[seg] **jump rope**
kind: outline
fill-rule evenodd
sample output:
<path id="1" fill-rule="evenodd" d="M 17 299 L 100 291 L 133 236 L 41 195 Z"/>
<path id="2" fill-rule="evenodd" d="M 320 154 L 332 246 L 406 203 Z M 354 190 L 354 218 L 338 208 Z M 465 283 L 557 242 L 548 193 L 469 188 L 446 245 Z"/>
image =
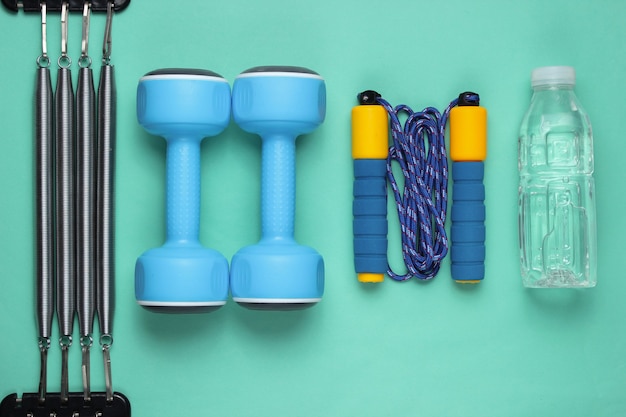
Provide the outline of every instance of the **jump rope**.
<path id="1" fill-rule="evenodd" d="M 442 114 L 435 107 L 427 107 L 421 111 L 414 111 L 407 105 L 402 104 L 394 107 L 377 92 L 369 90 L 358 94 L 359 105 L 352 110 L 352 150 L 355 174 L 353 213 L 355 268 L 360 282 L 383 282 L 385 274 L 397 281 L 405 281 L 413 277 L 422 280 L 430 280 L 436 276 L 449 249 L 449 243 L 445 227 L 448 197 L 448 162 L 445 141 L 446 123 L 450 120 L 450 151 L 452 160 L 453 192 L 451 238 L 452 278 L 459 283 L 478 283 L 484 278 L 485 241 L 484 162 L 486 155 L 486 141 L 487 111 L 480 105 L 479 94 L 466 91 L 450 102 Z M 387 261 L 387 181 L 394 197 L 400 225 L 403 258 L 407 273 L 399 274 L 393 270 Z M 404 182 L 402 191 L 393 171 L 394 162 L 399 165 Z M 391 146 L 389 146 L 389 131 L 391 131 Z"/>

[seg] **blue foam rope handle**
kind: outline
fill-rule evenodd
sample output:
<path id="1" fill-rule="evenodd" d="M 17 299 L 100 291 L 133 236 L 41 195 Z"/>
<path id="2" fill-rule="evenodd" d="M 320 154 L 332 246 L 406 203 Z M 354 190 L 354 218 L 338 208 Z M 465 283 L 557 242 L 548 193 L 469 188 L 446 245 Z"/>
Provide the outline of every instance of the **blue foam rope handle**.
<path id="1" fill-rule="evenodd" d="M 451 233 L 451 270 L 452 278 L 457 281 L 478 281 L 483 279 L 485 274 L 485 223 L 486 212 L 484 203 L 485 195 L 485 190 L 483 182 L 484 174 L 484 162 L 453 162 L 452 167 L 453 189 L 451 218 L 452 222 Z"/>
<path id="2" fill-rule="evenodd" d="M 387 257 L 387 203 L 386 180 L 386 159 L 358 159 L 354 162 L 353 217 L 354 249 L 355 269 L 357 273 L 386 273 L 388 268 Z"/>

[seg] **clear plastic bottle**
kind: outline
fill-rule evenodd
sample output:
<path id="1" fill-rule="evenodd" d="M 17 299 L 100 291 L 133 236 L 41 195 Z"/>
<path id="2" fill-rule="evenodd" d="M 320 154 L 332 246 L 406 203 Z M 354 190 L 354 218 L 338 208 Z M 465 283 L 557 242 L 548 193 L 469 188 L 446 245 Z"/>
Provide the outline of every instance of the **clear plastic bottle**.
<path id="1" fill-rule="evenodd" d="M 595 286 L 597 281 L 596 217 L 594 181 L 593 174 L 594 167 L 592 129 L 587 115 L 574 93 L 575 77 L 574 67 L 539 67 L 532 72 L 531 84 L 534 91 L 529 108 L 524 117 L 520 130 L 518 149 L 519 161 L 519 228 L 521 271 L 523 283 L 526 287 L 541 288 L 583 288 Z"/>

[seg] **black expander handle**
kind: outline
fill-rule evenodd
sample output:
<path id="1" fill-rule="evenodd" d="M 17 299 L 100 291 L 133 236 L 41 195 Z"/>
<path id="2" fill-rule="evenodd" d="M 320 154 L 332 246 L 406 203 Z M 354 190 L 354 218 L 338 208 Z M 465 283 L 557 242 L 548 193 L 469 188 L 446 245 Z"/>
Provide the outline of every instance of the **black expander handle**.
<path id="1" fill-rule="evenodd" d="M 41 0 L 1 0 L 3 5 L 10 10 L 16 12 L 21 8 L 26 12 L 41 12 Z M 109 0 L 90 0 L 92 12 L 106 12 Z M 64 0 L 51 0 L 46 0 L 47 10 L 49 12 L 60 12 Z M 85 1 L 83 0 L 65 0 L 69 5 L 70 11 L 82 12 Z M 114 4 L 114 11 L 119 12 L 126 8 L 129 4 L 131 0 L 113 0 Z"/>

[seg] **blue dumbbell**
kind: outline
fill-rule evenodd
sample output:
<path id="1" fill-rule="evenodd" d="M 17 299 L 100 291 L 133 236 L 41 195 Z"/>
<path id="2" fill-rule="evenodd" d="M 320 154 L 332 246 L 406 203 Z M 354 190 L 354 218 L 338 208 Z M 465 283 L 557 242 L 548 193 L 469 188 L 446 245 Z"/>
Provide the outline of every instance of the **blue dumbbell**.
<path id="1" fill-rule="evenodd" d="M 164 137 L 167 142 L 166 177 L 166 243 L 161 247 L 149 250 L 137 259 L 135 274 L 135 292 L 138 303 L 145 308 L 160 312 L 202 312 L 214 310 L 225 304 L 228 294 L 229 273 L 227 260 L 217 251 L 203 247 L 199 241 L 200 205 L 200 144 L 204 137 L 217 135 L 228 125 L 230 118 L 230 86 L 224 78 L 210 71 L 182 69 L 164 69 L 151 72 L 140 79 L 137 92 L 137 115 L 139 123 L 151 134 Z"/>
<path id="2" fill-rule="evenodd" d="M 234 255 L 231 265 L 231 290 L 233 299 L 241 305 L 253 309 L 276 310 L 289 310 L 306 308 L 320 301 L 324 290 L 324 264 L 321 255 L 312 248 L 300 245 L 294 239 L 295 193 L 295 142 L 298 135 L 309 133 L 323 122 L 325 115 L 326 92 L 324 80 L 316 73 L 305 68 L 295 67 L 269 66 L 249 69 L 238 76 L 233 84 L 233 118 L 243 130 L 260 135 L 262 139 L 261 214 L 262 238 L 257 244 L 243 248 Z"/>

